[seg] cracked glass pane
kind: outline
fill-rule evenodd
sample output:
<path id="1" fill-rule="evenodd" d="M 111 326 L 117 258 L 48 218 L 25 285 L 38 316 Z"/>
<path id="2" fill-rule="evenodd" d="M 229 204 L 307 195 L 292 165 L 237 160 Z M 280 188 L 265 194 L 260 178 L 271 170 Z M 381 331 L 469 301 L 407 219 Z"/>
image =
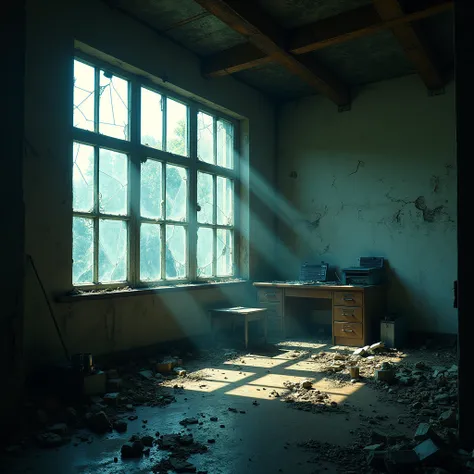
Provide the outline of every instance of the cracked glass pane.
<path id="1" fill-rule="evenodd" d="M 101 69 L 100 74 L 99 103 L 99 133 L 124 140 L 129 140 L 129 99 L 128 95 L 129 83 L 125 80 L 111 74 Z"/>
<path id="2" fill-rule="evenodd" d="M 128 207 L 127 202 L 128 174 L 128 157 L 124 154 L 105 149 L 100 149 L 99 154 L 99 208 L 102 213 L 118 215 L 126 215 Z"/>
<path id="3" fill-rule="evenodd" d="M 74 217 L 73 220 L 73 284 L 93 283 L 93 264 L 94 258 L 93 219 Z"/>
<path id="4" fill-rule="evenodd" d="M 197 177 L 197 185 L 198 221 L 199 223 L 212 224 L 214 216 L 213 209 L 214 211 L 214 200 L 213 177 L 212 175 L 206 173 L 198 172 Z"/>
<path id="5" fill-rule="evenodd" d="M 232 233 L 230 230 L 224 229 L 217 229 L 217 276 L 229 276 L 233 274 L 233 256 Z"/>
<path id="6" fill-rule="evenodd" d="M 127 276 L 126 260 L 127 254 L 127 223 L 120 220 L 99 220 L 99 281 L 103 283 L 112 282 L 125 281 Z"/>
<path id="7" fill-rule="evenodd" d="M 203 112 L 199 112 L 197 116 L 197 149 L 198 159 L 208 163 L 215 164 L 214 147 L 214 118 L 211 116 Z"/>
<path id="8" fill-rule="evenodd" d="M 234 220 L 233 187 L 233 183 L 230 179 L 222 177 L 217 177 L 217 223 L 220 225 L 232 225 Z"/>
<path id="9" fill-rule="evenodd" d="M 186 231 L 183 226 L 167 225 L 166 228 L 166 279 L 185 278 L 186 276 Z"/>
<path id="10" fill-rule="evenodd" d="M 140 279 L 143 281 L 155 281 L 161 279 L 161 247 L 160 224 L 141 223 L 140 242 Z"/>
<path id="11" fill-rule="evenodd" d="M 142 87 L 141 90 L 141 144 L 157 149 L 162 150 L 162 137 L 163 129 L 162 106 L 162 96 L 155 92 Z"/>
<path id="12" fill-rule="evenodd" d="M 184 156 L 188 156 L 188 135 L 187 112 L 188 107 L 186 105 L 168 98 L 167 99 L 167 121 L 166 125 L 167 133 L 166 137 L 167 139 L 167 143 L 166 147 L 168 152 Z"/>
<path id="13" fill-rule="evenodd" d="M 166 167 L 166 219 L 171 220 L 185 222 L 187 219 L 187 169 L 185 168 L 167 164 Z"/>
<path id="14" fill-rule="evenodd" d="M 233 156 L 234 128 L 232 124 L 224 120 L 217 120 L 217 165 L 228 168 L 233 168 Z"/>
<path id="15" fill-rule="evenodd" d="M 163 199 L 162 194 L 162 163 L 151 159 L 148 159 L 147 161 L 141 164 L 141 191 L 140 195 L 141 203 L 141 216 L 144 217 L 154 219 L 160 219 L 162 216 L 162 203 Z"/>
<path id="16" fill-rule="evenodd" d="M 85 130 L 94 131 L 94 97 L 95 77 L 94 68 L 76 60 L 74 62 L 74 103 L 73 122 L 74 126 Z"/>
<path id="17" fill-rule="evenodd" d="M 198 229 L 197 252 L 197 276 L 202 278 L 203 277 L 208 277 L 213 276 L 213 269 L 212 265 L 213 261 L 214 237 L 214 231 L 210 228 L 201 227 Z"/>
<path id="18" fill-rule="evenodd" d="M 80 212 L 92 212 L 94 207 L 94 147 L 74 142 L 73 147 L 73 210 Z"/>

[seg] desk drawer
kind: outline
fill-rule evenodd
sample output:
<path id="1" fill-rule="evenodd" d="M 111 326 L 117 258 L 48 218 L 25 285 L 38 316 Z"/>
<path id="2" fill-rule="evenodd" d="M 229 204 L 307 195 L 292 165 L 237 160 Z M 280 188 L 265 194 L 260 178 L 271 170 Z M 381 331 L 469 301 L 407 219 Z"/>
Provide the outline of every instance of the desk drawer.
<path id="1" fill-rule="evenodd" d="M 334 321 L 358 322 L 363 323 L 363 312 L 361 307 L 355 307 L 335 306 L 333 309 L 333 315 Z"/>
<path id="2" fill-rule="evenodd" d="M 345 306 L 362 306 L 363 302 L 363 292 L 346 291 L 334 291 L 333 302 L 334 306 L 340 305 Z"/>
<path id="3" fill-rule="evenodd" d="M 333 337 L 339 337 L 355 339 L 363 339 L 363 327 L 361 323 L 334 322 L 333 325 Z"/>
<path id="4" fill-rule="evenodd" d="M 281 289 L 269 288 L 264 289 L 260 288 L 258 291 L 257 295 L 258 297 L 258 301 L 262 303 L 269 302 L 281 302 L 283 298 L 282 297 L 283 293 Z"/>
<path id="5" fill-rule="evenodd" d="M 280 303 L 261 302 L 260 305 L 262 307 L 267 308 L 267 316 L 270 318 L 282 318 L 283 316 L 283 311 L 282 304 Z"/>
<path id="6" fill-rule="evenodd" d="M 309 298 L 326 299 L 331 299 L 332 295 L 332 291 L 318 288 L 309 288 L 299 287 L 297 288 L 285 288 L 285 297 Z"/>

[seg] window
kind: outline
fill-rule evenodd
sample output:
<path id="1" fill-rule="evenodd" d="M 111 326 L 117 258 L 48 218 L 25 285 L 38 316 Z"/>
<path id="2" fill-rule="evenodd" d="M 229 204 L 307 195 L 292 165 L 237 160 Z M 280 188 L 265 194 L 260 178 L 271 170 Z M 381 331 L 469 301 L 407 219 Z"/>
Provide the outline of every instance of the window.
<path id="1" fill-rule="evenodd" d="M 73 222 L 72 226 L 73 248 L 72 282 L 75 286 L 123 285 L 142 286 L 163 284 L 167 282 L 205 280 L 239 276 L 236 267 L 236 213 L 238 177 L 235 155 L 236 122 L 187 99 L 183 99 L 125 72 L 113 70 L 108 66 L 102 67 L 81 57 L 74 60 L 73 143 Z"/>

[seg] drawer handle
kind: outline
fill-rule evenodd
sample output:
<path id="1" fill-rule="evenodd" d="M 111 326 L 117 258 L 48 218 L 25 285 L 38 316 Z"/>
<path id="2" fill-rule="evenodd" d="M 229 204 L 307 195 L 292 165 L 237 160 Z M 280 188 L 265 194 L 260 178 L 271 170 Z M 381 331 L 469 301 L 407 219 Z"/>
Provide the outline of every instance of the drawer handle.
<path id="1" fill-rule="evenodd" d="M 275 297 L 278 295 L 274 292 L 270 293 L 265 293 L 265 296 L 270 297 Z"/>
<path id="2" fill-rule="evenodd" d="M 352 333 L 355 332 L 351 329 L 343 328 L 343 332 L 350 333 Z"/>
<path id="3" fill-rule="evenodd" d="M 343 300 L 346 301 L 354 301 L 354 298 L 351 296 L 349 295 L 345 295 L 347 296 L 344 296 Z"/>
<path id="4" fill-rule="evenodd" d="M 354 313 L 352 311 L 351 313 L 343 312 L 342 315 L 345 316 L 350 316 L 355 317 Z"/>

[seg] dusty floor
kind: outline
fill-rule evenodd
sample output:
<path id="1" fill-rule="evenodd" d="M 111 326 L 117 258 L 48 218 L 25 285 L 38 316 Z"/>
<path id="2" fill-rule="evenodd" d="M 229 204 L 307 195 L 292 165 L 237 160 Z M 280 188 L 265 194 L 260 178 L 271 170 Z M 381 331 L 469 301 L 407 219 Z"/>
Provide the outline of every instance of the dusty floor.
<path id="1" fill-rule="evenodd" d="M 208 446 L 207 453 L 190 455 L 189 460 L 199 471 L 211 474 L 297 473 L 341 472 L 336 464 L 321 461 L 320 453 L 308 448 L 308 440 L 314 440 L 340 446 L 349 446 L 360 440 L 360 450 L 367 443 L 363 435 L 374 427 L 412 436 L 415 422 L 406 404 L 397 402 L 397 396 L 387 398 L 387 393 L 364 379 L 352 384 L 347 376 L 338 379 L 318 371 L 322 368 L 311 355 L 321 350 L 329 353 L 350 348 L 336 348 L 327 343 L 285 342 L 270 352 L 256 351 L 250 354 L 228 353 L 224 361 L 203 358 L 186 362 L 188 376 L 167 382 L 177 401 L 164 407 L 136 407 L 137 421 L 128 421 L 128 430 L 122 434 L 115 432 L 94 436 L 87 429 L 75 431 L 70 443 L 59 448 L 47 450 L 31 447 L 10 455 L 0 465 L 0 472 L 64 474 L 73 473 L 150 473 L 161 460 L 170 454 L 153 445 L 150 455 L 139 459 L 121 460 L 120 447 L 134 434 L 141 436 L 184 432 L 193 434 L 195 440 Z M 300 382 L 307 379 L 313 380 L 313 388 L 328 394 L 329 400 L 338 404 L 327 405 L 315 413 L 297 409 L 294 405 L 283 401 L 288 382 Z M 422 358 L 429 363 L 449 365 L 454 359 L 453 353 L 439 355 L 431 350 L 401 356 L 413 363 Z M 184 427 L 178 422 L 187 417 L 196 417 L 200 423 Z M 90 442 L 79 442 L 78 437 L 82 432 Z M 178 380 L 181 389 L 172 388 Z M 393 357 L 394 364 L 402 359 Z M 211 421 L 210 417 L 217 417 L 218 421 Z"/>

